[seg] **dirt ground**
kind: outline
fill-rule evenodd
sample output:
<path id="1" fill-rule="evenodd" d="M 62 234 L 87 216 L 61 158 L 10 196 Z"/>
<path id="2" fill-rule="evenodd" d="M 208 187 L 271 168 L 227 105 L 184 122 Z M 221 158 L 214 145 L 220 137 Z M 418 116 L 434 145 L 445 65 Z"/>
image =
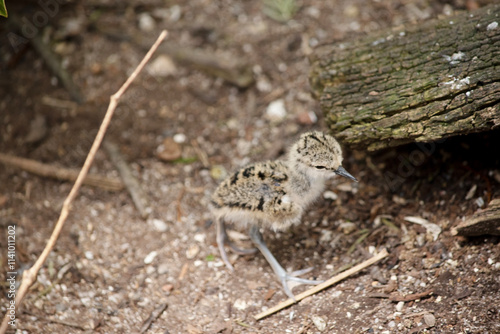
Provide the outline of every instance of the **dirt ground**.
<path id="1" fill-rule="evenodd" d="M 6 36 L 11 32 L 23 34 L 0 19 L 2 69 L 0 79 L 0 152 L 68 168 L 81 168 L 110 99 L 145 53 L 126 36 L 140 36 L 146 43 L 153 42 L 163 27 L 169 30 L 168 42 L 216 53 L 223 52 L 250 64 L 256 82 L 245 90 L 188 66 L 163 62 L 164 77 L 150 68 L 142 74 L 121 100 L 106 139 L 116 142 L 142 186 L 151 206 L 148 219 L 142 219 L 126 190 L 115 192 L 88 186 L 82 188 L 56 246 L 17 313 L 16 333 L 242 333 L 500 333 L 500 251 L 499 236 L 453 237 L 449 230 L 500 195 L 499 131 L 456 138 L 423 146 L 412 145 L 373 154 L 344 148 L 344 167 L 361 182 L 334 179 L 327 185 L 328 192 L 303 217 L 302 224 L 285 233 L 264 234 L 272 252 L 287 270 L 315 267 L 310 277 L 326 279 L 387 247 L 391 256 L 341 283 L 257 322 L 253 316 L 287 298 L 262 255 L 232 257 L 236 272 L 230 273 L 220 260 L 209 210 L 209 196 L 224 175 L 248 162 L 278 158 L 300 134 L 311 129 L 326 130 L 318 103 L 310 94 L 308 56 L 320 45 L 355 38 L 370 32 L 404 24 L 411 24 L 487 4 L 480 1 L 360 1 L 296 1 L 299 11 L 283 24 L 264 14 L 262 1 L 159 1 L 78 0 L 61 3 L 40 30 L 84 94 L 86 102 L 77 106 L 29 43 L 14 50 Z M 7 308 L 7 226 L 16 226 L 17 275 L 32 265 L 44 247 L 72 184 L 38 176 L 0 164 L 0 197 L 2 316 Z M 10 12 L 33 21 L 43 9 L 37 1 L 7 1 Z M 105 150 L 100 151 L 90 172 L 115 178 L 119 175 Z M 158 149 L 166 139 L 173 148 L 172 140 L 179 141 L 176 159 L 171 163 L 158 158 Z M 436 238 L 409 217 L 419 217 L 442 228 Z M 268 105 L 283 99 L 286 113 L 270 114 Z M 239 244 L 250 246 L 244 234 L 233 233 Z M 122 39 L 103 33 L 103 29 L 121 33 Z M 297 286 L 295 294 L 308 287 Z"/>

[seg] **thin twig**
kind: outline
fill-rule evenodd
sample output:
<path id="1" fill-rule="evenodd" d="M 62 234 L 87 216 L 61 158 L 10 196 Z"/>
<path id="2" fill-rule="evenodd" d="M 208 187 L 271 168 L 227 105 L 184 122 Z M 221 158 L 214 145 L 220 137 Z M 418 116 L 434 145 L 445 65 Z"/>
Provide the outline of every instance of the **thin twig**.
<path id="1" fill-rule="evenodd" d="M 246 323 L 239 319 L 235 319 L 234 322 L 238 325 L 242 327 L 254 330 L 258 332 L 260 332 L 261 331 L 257 328 Z"/>
<path id="2" fill-rule="evenodd" d="M 183 215 L 182 206 L 181 208 L 182 199 L 184 196 L 187 188 L 183 187 L 176 201 L 177 215 L 177 222 L 180 222 Z"/>
<path id="3" fill-rule="evenodd" d="M 179 281 L 182 281 L 185 277 L 189 268 L 188 262 L 187 264 L 186 262 L 182 267 L 179 275 L 178 278 Z"/>
<path id="4" fill-rule="evenodd" d="M 167 35 L 167 31 L 163 30 L 157 40 L 135 70 L 117 92 L 110 97 L 110 102 L 107 110 L 98 132 L 79 175 L 72 188 L 69 194 L 65 200 L 58 220 L 48 242 L 43 251 L 33 266 L 28 270 L 24 271 L 21 284 L 17 292 L 15 300 L 16 313 L 30 286 L 36 281 L 37 275 L 42 266 L 55 245 L 56 242 L 69 214 L 71 204 L 77 195 L 80 188 L 84 180 L 87 175 L 96 154 L 103 139 L 119 100 L 129 86 L 142 70 L 160 44 Z M 0 327 L 0 334 L 4 334 L 7 330 L 9 319 L 7 311 Z"/>
<path id="5" fill-rule="evenodd" d="M 206 152 L 202 150 L 197 140 L 196 139 L 192 139 L 194 140 L 191 140 L 191 143 L 202 164 L 204 168 L 208 168 L 210 166 Z"/>
<path id="6" fill-rule="evenodd" d="M 333 277 L 322 283 L 317 285 L 312 288 L 301 293 L 295 297 L 296 302 L 290 298 L 269 309 L 254 316 L 255 320 L 259 320 L 279 311 L 305 298 L 317 293 L 346 278 L 360 271 L 384 258 L 389 254 L 385 248 L 381 252 L 371 258 L 340 274 Z"/>
<path id="7" fill-rule="evenodd" d="M 103 144 L 112 162 L 119 172 L 122 179 L 127 189 L 130 194 L 134 204 L 143 219 L 147 218 L 149 214 L 149 206 L 148 202 L 147 197 L 140 184 L 138 180 L 134 176 L 129 166 L 122 155 L 117 145 L 107 139 Z"/>
<path id="8" fill-rule="evenodd" d="M 395 301 L 400 302 L 400 301 L 407 302 L 419 299 L 430 296 L 434 291 L 434 289 L 430 289 L 423 292 L 405 295 L 398 294 L 389 296 L 389 300 L 391 301 Z"/>
<path id="9" fill-rule="evenodd" d="M 175 44 L 169 42 L 164 44 L 159 48 L 158 52 L 169 55 L 175 62 L 197 69 L 206 73 L 223 79 L 241 88 L 247 88 L 255 82 L 252 70 L 252 64 L 249 64 L 245 57 L 239 58 L 234 53 L 219 52 L 215 53 L 207 49 L 187 47 L 180 44 Z M 102 34 L 113 40 L 133 42 L 135 44 L 144 49 L 148 47 L 144 39 L 142 34 L 138 33 L 131 36 L 117 30 L 112 31 L 108 26 L 98 24 L 94 27 Z"/>
<path id="10" fill-rule="evenodd" d="M 17 167 L 29 172 L 40 176 L 54 178 L 59 180 L 74 181 L 78 178 L 79 171 L 55 166 L 41 163 L 37 161 L 33 160 L 0 153 L 0 162 L 8 165 Z M 118 191 L 123 189 L 123 184 L 120 179 L 106 177 L 104 176 L 88 174 L 82 183 L 88 185 L 111 191 Z"/>
<path id="11" fill-rule="evenodd" d="M 52 323 L 60 324 L 66 326 L 71 327 L 82 330 L 82 331 L 89 330 L 91 329 L 89 328 L 84 326 L 73 322 L 61 320 L 53 318 L 46 317 L 27 311 L 23 311 L 24 314 L 27 314 L 36 317 L 38 321 L 39 320 Z"/>
<path id="12" fill-rule="evenodd" d="M 69 109 L 71 113 L 76 111 L 78 106 L 76 102 L 65 100 L 59 99 L 48 96 L 43 96 L 42 99 L 42 104 L 52 107 L 64 109 Z"/>
<path id="13" fill-rule="evenodd" d="M 403 315 L 403 319 L 405 319 L 415 317 L 422 316 L 426 314 L 433 313 L 436 311 L 432 310 L 426 310 L 424 311 L 423 311 L 416 313 L 407 314 Z"/>
<path id="14" fill-rule="evenodd" d="M 141 327 L 140 332 L 142 334 L 146 332 L 150 327 L 153 322 L 154 321 L 160 317 L 163 312 L 167 309 L 168 305 L 167 303 L 163 303 L 157 307 L 143 323 Z"/>

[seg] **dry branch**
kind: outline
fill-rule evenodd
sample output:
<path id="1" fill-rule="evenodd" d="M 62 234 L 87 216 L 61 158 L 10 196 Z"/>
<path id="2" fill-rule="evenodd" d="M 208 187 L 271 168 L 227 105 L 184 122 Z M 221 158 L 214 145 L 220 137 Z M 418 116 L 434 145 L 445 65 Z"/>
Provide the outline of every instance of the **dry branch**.
<path id="1" fill-rule="evenodd" d="M 16 313 L 29 288 L 36 280 L 38 273 L 50 253 L 54 247 L 57 240 L 69 214 L 71 204 L 76 197 L 81 186 L 92 164 L 96 154 L 103 139 L 119 100 L 126 90 L 142 70 L 160 44 L 167 35 L 167 31 L 164 30 L 138 66 L 117 92 L 110 97 L 110 102 L 107 110 L 98 132 L 78 177 L 69 194 L 65 200 L 58 220 L 44 250 L 35 263 L 31 268 L 23 272 L 22 282 L 16 294 L 15 303 Z M 0 327 L 0 334 L 5 334 L 9 323 L 9 314 L 7 311 Z"/>
<path id="2" fill-rule="evenodd" d="M 262 319 L 287 307 L 303 299 L 319 292 L 344 279 L 356 273 L 377 262 L 386 257 L 388 253 L 386 249 L 383 249 L 380 253 L 342 273 L 337 275 L 318 285 L 295 296 L 296 301 L 290 298 L 269 309 L 254 316 L 255 319 L 258 320 Z"/>
<path id="3" fill-rule="evenodd" d="M 416 300 L 421 299 L 425 297 L 428 297 L 433 294 L 434 290 L 435 289 L 430 289 L 420 293 L 409 294 L 407 295 L 402 295 L 398 293 L 392 294 L 389 298 L 390 301 L 394 301 L 401 302 L 399 301 L 407 302 Z"/>
<path id="4" fill-rule="evenodd" d="M 127 189 L 131 196 L 135 206 L 139 212 L 142 218 L 146 218 L 149 214 L 149 205 L 146 194 L 144 192 L 139 182 L 133 175 L 131 170 L 129 166 L 120 152 L 116 144 L 106 139 L 103 144 L 103 145 L 111 159 L 113 163 L 118 170 L 123 181 Z"/>
<path id="5" fill-rule="evenodd" d="M 163 303 L 157 307 L 143 323 L 141 327 L 140 332 L 142 334 L 146 332 L 150 327 L 153 322 L 160 317 L 163 312 L 167 309 L 168 305 L 167 303 Z"/>
<path id="6" fill-rule="evenodd" d="M 1 153 L 0 154 L 0 162 L 8 165 L 17 167 L 34 174 L 45 177 L 53 178 L 66 181 L 74 181 L 78 178 L 79 171 L 45 164 L 34 160 L 22 158 Z M 123 183 L 119 179 L 96 175 L 88 174 L 82 183 L 88 185 L 111 191 L 118 191 L 123 189 Z"/>
<path id="7" fill-rule="evenodd" d="M 254 78 L 251 64 L 245 59 L 237 56 L 228 52 L 213 52 L 205 49 L 188 47 L 170 42 L 164 44 L 159 48 L 158 52 L 169 55 L 176 62 L 201 71 L 213 76 L 219 77 L 236 86 L 242 88 L 246 88 L 254 83 Z M 125 35 L 122 31 L 114 31 L 103 25 L 96 25 L 95 28 L 103 34 L 114 40 L 123 41 L 127 40 L 144 49 L 148 49 L 148 44 L 146 43 L 142 34 L 137 34 L 134 36 Z"/>
<path id="8" fill-rule="evenodd" d="M 245 61 L 233 55 L 226 53 L 212 53 L 207 50 L 189 48 L 178 45 L 165 44 L 159 50 L 169 55 L 176 61 L 180 63 L 197 69 L 213 76 L 219 77 L 241 88 L 249 87 L 254 81 L 252 70 L 251 66 Z"/>

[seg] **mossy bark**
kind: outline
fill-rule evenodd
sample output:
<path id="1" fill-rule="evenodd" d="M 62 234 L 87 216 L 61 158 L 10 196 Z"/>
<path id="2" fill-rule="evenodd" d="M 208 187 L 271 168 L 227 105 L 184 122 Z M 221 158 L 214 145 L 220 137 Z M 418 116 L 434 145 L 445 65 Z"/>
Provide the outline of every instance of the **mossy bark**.
<path id="1" fill-rule="evenodd" d="M 492 5 L 473 12 L 467 12 L 422 24 L 377 33 L 355 41 L 324 46 L 313 55 L 310 80 L 314 93 L 318 96 L 328 124 L 334 135 L 345 144 L 353 147 L 374 150 L 415 142 L 433 141 L 455 135 L 484 131 L 500 126 L 500 5 Z"/>

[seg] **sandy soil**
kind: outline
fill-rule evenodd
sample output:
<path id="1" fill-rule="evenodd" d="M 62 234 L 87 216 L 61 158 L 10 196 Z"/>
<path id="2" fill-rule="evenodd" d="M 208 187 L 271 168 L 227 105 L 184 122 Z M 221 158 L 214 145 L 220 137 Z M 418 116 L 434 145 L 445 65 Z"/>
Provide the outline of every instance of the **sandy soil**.
<path id="1" fill-rule="evenodd" d="M 41 28 L 88 101 L 77 106 L 31 47 L 21 47 L 16 53 L 7 40 L 8 32 L 21 33 L 0 21 L 2 69 L 0 80 L 0 152 L 68 168 L 81 168 L 110 98 L 145 54 L 129 37 L 138 35 L 146 44 L 155 39 L 162 28 L 169 29 L 168 42 L 216 53 L 223 52 L 250 64 L 256 83 L 245 90 L 185 65 L 165 63 L 159 65 L 170 74 L 162 78 L 150 68 L 129 88 L 120 105 L 106 137 L 118 144 L 149 200 L 151 211 L 147 219 L 142 219 L 126 191 L 112 192 L 84 185 L 58 242 L 18 312 L 16 333 L 140 333 L 149 317 L 153 317 L 148 333 L 500 333 L 499 298 L 500 245 L 498 236 L 453 237 L 449 230 L 481 208 L 477 205 L 500 196 L 499 132 L 450 139 L 424 148 L 412 145 L 373 154 L 345 149 L 345 168 L 361 181 L 355 184 L 337 178 L 328 183 L 328 194 L 312 206 L 300 225 L 285 233 L 264 235 L 272 251 L 285 267 L 294 270 L 314 265 L 311 277 L 325 279 L 387 247 L 390 257 L 329 289 L 258 322 L 252 316 L 287 298 L 262 255 L 233 257 L 235 272 L 230 274 L 219 257 L 207 202 L 222 176 L 249 162 L 278 158 L 300 134 L 311 129 L 326 130 L 318 104 L 311 96 L 308 84 L 309 56 L 318 45 L 355 38 L 373 31 L 404 24 L 413 24 L 485 3 L 470 1 L 297 1 L 299 8 L 293 19 L 280 23 L 265 15 L 261 1 L 131 1 L 73 1 L 60 7 Z M 0 164 L 0 199 L 2 315 L 7 307 L 7 226 L 16 226 L 17 272 L 32 266 L 49 237 L 71 183 L 37 176 Z M 157 152 L 164 140 L 179 140 L 180 158 L 171 163 L 158 159 Z M 91 172 L 110 177 L 119 177 L 105 150 L 99 152 Z M 42 9 L 35 1 L 20 1 L 9 10 L 31 21 Z M 435 237 L 406 217 L 417 217 L 439 226 L 441 233 Z M 287 113 L 277 119 L 267 114 L 268 105 L 282 98 Z M 250 246 L 244 234 L 234 234 L 240 244 Z M 308 287 L 295 287 L 296 294 Z"/>

